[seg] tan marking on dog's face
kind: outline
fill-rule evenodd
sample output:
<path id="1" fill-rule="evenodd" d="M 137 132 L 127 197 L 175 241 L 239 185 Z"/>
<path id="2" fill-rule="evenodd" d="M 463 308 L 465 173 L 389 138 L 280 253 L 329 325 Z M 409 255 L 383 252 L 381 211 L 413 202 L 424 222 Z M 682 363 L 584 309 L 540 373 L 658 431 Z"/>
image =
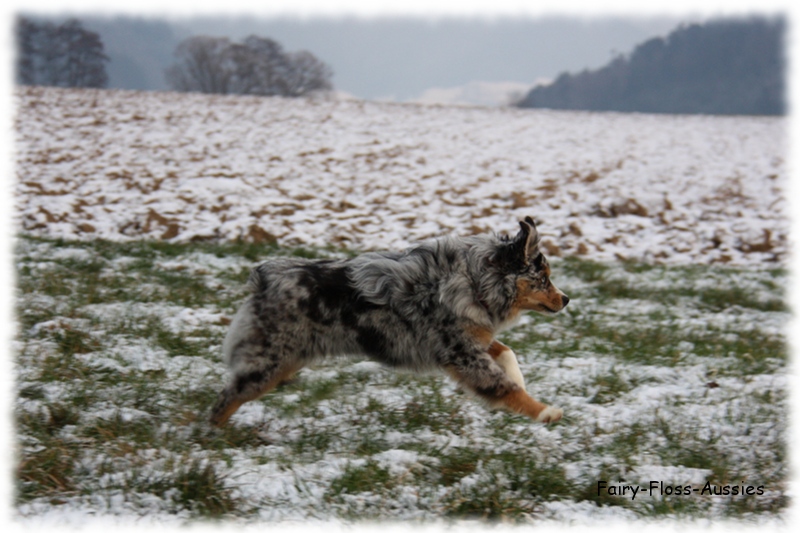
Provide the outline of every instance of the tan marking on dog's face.
<path id="1" fill-rule="evenodd" d="M 567 304 L 569 300 L 550 280 L 550 267 L 543 255 L 539 254 L 533 262 L 530 268 L 519 276 L 516 282 L 517 294 L 513 307 L 523 311 L 534 311 L 545 314 L 553 314 L 562 310 Z"/>

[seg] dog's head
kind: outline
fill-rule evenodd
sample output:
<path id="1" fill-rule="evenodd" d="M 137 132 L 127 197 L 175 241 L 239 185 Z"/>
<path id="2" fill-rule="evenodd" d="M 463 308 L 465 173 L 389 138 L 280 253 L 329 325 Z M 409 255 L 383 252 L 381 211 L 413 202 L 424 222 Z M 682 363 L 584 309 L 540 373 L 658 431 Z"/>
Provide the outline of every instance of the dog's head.
<path id="1" fill-rule="evenodd" d="M 499 247 L 493 261 L 515 276 L 516 292 L 513 305 L 516 309 L 524 311 L 528 310 L 546 314 L 553 314 L 562 310 L 569 303 L 569 298 L 550 281 L 550 268 L 546 258 L 541 252 L 539 246 L 539 235 L 534 222 L 531 217 L 527 217 L 520 223 L 520 230 L 518 234 Z"/>

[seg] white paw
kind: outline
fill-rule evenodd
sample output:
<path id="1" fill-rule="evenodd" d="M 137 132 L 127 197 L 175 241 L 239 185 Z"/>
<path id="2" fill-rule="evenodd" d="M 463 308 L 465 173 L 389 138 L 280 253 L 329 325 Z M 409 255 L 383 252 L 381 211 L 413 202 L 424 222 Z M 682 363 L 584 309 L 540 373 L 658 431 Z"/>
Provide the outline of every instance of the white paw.
<path id="1" fill-rule="evenodd" d="M 508 349 L 500 353 L 500 355 L 494 360 L 504 371 L 510 379 L 524 390 L 526 389 L 524 378 L 518 365 L 515 353 L 512 350 Z"/>
<path id="2" fill-rule="evenodd" d="M 549 406 L 542 410 L 539 414 L 536 420 L 539 422 L 546 423 L 555 422 L 561 419 L 563 415 L 563 410 L 556 407 Z"/>

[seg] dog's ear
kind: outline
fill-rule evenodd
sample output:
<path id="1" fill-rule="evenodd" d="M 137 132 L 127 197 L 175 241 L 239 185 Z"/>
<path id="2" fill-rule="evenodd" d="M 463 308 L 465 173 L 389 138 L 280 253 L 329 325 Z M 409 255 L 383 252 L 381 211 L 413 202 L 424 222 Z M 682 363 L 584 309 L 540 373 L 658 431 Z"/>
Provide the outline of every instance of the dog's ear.
<path id="1" fill-rule="evenodd" d="M 513 271 L 520 271 L 529 266 L 531 260 L 537 256 L 539 252 L 539 235 L 534 223 L 530 217 L 526 217 L 525 221 L 520 221 L 520 230 L 516 236 L 501 244 L 490 260 L 493 263 L 506 269 Z"/>
<path id="2" fill-rule="evenodd" d="M 520 231 L 515 238 L 512 245 L 515 247 L 515 252 L 522 261 L 524 265 L 528 265 L 531 259 L 536 257 L 539 253 L 539 246 L 540 238 L 534 222 L 531 217 L 525 217 L 524 221 L 520 221 Z"/>

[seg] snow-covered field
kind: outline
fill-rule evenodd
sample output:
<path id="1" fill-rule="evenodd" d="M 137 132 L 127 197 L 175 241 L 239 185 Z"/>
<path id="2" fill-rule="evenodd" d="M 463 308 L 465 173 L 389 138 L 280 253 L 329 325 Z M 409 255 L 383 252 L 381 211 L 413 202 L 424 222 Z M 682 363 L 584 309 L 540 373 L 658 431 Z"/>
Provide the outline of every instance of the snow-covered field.
<path id="1" fill-rule="evenodd" d="M 12 346 L 16 356 L 17 519 L 26 525 L 181 524 L 212 516 L 237 524 L 340 523 L 359 518 L 424 521 L 484 516 L 527 522 L 591 525 L 678 518 L 766 525 L 779 523 L 788 504 L 786 303 L 788 227 L 784 120 L 772 118 L 647 116 L 425 106 L 347 101 L 313 101 L 35 88 L 17 92 L 16 302 L 20 331 Z M 219 351 L 226 327 L 242 297 L 248 269 L 271 253 L 340 254 L 340 249 L 398 248 L 418 239 L 483 231 L 514 232 L 517 218 L 534 215 L 549 249 L 555 283 L 573 299 L 566 312 L 551 318 L 530 317 L 502 338 L 515 349 L 532 395 L 565 409 L 564 421 L 548 427 L 484 408 L 440 376 L 406 376 L 358 359 L 326 363 L 301 371 L 298 381 L 242 408 L 224 430 L 210 430 L 204 419 L 226 375 Z M 640 493 L 635 499 L 598 490 L 599 481 L 648 487 L 652 481 L 697 488 L 691 495 Z M 755 487 L 752 496 L 714 494 L 725 487 Z"/>
<path id="2" fill-rule="evenodd" d="M 584 255 L 596 260 L 630 258 L 652 262 L 757 264 L 785 258 L 787 252 L 788 208 L 784 192 L 787 178 L 785 121 L 779 118 L 762 118 L 573 113 L 506 109 L 444 107 L 350 101 L 317 101 L 113 91 L 71 91 L 37 88 L 20 90 L 17 97 L 18 168 L 16 221 L 26 233 L 81 239 L 234 239 L 277 240 L 278 244 L 365 249 L 401 248 L 417 240 L 452 234 L 513 231 L 519 218 L 533 215 L 553 255 Z"/>

